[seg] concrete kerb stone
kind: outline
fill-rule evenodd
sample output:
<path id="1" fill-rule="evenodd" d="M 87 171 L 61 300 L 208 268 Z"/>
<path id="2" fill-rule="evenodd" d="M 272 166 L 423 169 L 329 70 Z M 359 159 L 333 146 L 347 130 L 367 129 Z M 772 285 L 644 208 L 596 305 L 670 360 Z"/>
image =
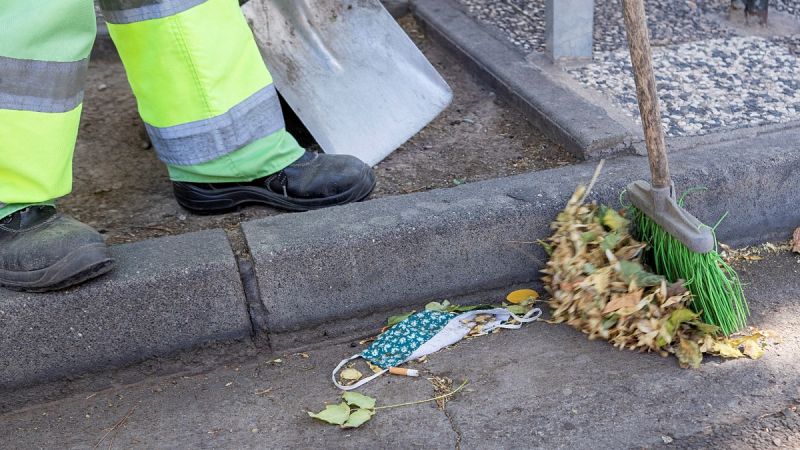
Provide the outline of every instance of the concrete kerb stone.
<path id="1" fill-rule="evenodd" d="M 213 230 L 144 241 L 111 247 L 117 266 L 112 273 L 73 289 L 58 293 L 32 294 L 14 292 L 0 288 L 0 391 L 20 386 L 122 365 L 215 341 L 240 338 L 251 335 L 251 328 L 239 275 L 231 248 L 223 230 Z"/>
<path id="2" fill-rule="evenodd" d="M 472 72 L 525 113 L 530 121 L 549 136 L 580 158 L 593 159 L 613 155 L 634 153 L 633 142 L 638 139 L 622 125 L 609 116 L 607 112 L 553 80 L 509 44 L 494 36 L 460 9 L 453 0 L 418 0 L 411 3 L 412 13 L 422 22 L 429 36 L 437 40 L 459 57 Z"/>
<path id="3" fill-rule="evenodd" d="M 267 326 L 272 334 L 292 333 L 342 320 L 390 310 L 418 307 L 428 301 L 468 295 L 517 284 L 534 282 L 547 257 L 536 241 L 550 235 L 549 225 L 579 183 L 589 181 L 597 163 L 588 163 L 422 193 L 381 199 L 334 209 L 267 218 L 242 224 L 267 312 Z M 800 190 L 800 155 L 796 148 L 800 130 L 756 137 L 729 145 L 723 143 L 682 152 L 671 162 L 677 190 L 704 185 L 709 190 L 690 194 L 686 207 L 705 223 L 714 225 L 725 213 L 730 213 L 717 230 L 720 240 L 737 246 L 788 236 L 791 229 L 800 223 L 800 210 L 787 206 L 797 204 Z M 609 160 L 591 198 L 615 206 L 626 184 L 636 179 L 649 179 L 647 159 L 639 156 L 627 156 Z"/>

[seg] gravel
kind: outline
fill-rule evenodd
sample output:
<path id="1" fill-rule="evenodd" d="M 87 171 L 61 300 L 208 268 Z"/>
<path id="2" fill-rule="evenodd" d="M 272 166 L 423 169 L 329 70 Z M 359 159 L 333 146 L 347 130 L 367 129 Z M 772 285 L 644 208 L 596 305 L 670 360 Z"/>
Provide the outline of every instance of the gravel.
<path id="1" fill-rule="evenodd" d="M 796 52 L 774 40 L 756 37 L 736 37 L 728 39 L 716 39 L 654 49 L 654 68 L 657 76 L 665 133 L 669 136 L 683 136 L 704 134 L 722 129 L 741 128 L 800 119 L 800 61 Z M 628 54 L 626 49 L 595 55 L 595 63 L 568 72 L 587 87 L 598 90 L 610 98 L 632 116 L 638 118 L 638 110 Z"/>
<path id="2" fill-rule="evenodd" d="M 668 136 L 702 135 L 716 131 L 787 122 L 800 119 L 800 72 L 798 66 L 800 51 L 800 34 L 768 37 L 740 36 L 734 29 L 723 24 L 718 18 L 731 8 L 731 0 L 645 0 L 662 105 L 665 130 Z M 586 66 L 567 71 L 586 87 L 601 92 L 638 121 L 638 110 L 626 42 L 621 0 L 595 0 L 594 61 Z M 526 53 L 544 51 L 545 31 L 544 14 L 545 0 L 458 0 L 470 14 Z M 771 9 L 800 17 L 800 0 L 771 0 Z"/>
<path id="3" fill-rule="evenodd" d="M 727 11 L 729 4 L 728 0 L 646 0 L 649 26 L 653 45 L 658 46 L 724 37 L 735 35 L 732 31 L 725 28 L 711 17 L 711 13 Z M 525 53 L 535 52 L 543 52 L 545 48 L 545 0 L 457 0 L 464 6 L 468 13 L 493 29 Z M 594 51 L 612 51 L 625 47 L 626 43 L 622 13 L 621 0 L 595 0 L 594 40 Z M 783 0 L 787 2 L 794 2 L 797 0 Z"/>
<path id="4" fill-rule="evenodd" d="M 770 9 L 773 9 L 791 14 L 799 18 L 800 18 L 800 0 L 770 0 Z"/>

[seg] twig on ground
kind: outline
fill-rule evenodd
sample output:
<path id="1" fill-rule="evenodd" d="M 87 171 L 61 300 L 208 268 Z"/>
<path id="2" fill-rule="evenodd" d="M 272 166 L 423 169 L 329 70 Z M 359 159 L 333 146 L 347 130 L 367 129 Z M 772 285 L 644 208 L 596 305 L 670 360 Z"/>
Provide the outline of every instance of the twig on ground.
<path id="1" fill-rule="evenodd" d="M 134 405 L 128 412 L 128 413 L 113 426 L 106 431 L 106 432 L 101 438 L 95 445 L 92 449 L 97 449 L 110 433 L 118 431 L 120 427 L 122 427 L 136 409 Z M 113 442 L 113 435 L 112 437 L 112 444 Z"/>

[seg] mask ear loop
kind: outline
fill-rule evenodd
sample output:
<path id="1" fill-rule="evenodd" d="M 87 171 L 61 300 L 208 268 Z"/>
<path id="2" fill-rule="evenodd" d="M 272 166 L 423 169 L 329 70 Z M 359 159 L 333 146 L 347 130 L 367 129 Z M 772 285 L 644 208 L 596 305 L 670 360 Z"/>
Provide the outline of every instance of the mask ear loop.
<path id="1" fill-rule="evenodd" d="M 352 390 L 364 385 L 365 384 L 383 374 L 389 370 L 384 368 L 382 371 L 378 372 L 351 385 L 346 386 L 339 383 L 336 376 L 339 371 L 344 367 L 344 365 L 351 361 L 362 357 L 359 353 L 341 361 L 335 368 L 332 373 L 332 380 L 335 386 L 340 389 L 346 391 Z"/>
<path id="2" fill-rule="evenodd" d="M 522 324 L 527 323 L 533 322 L 539 320 L 542 314 L 542 310 L 538 308 L 533 308 L 524 315 L 525 316 L 520 317 L 514 314 L 509 311 L 508 312 L 513 319 L 520 323 L 514 324 L 503 324 L 497 325 L 497 328 L 512 329 L 517 329 L 521 328 Z"/>

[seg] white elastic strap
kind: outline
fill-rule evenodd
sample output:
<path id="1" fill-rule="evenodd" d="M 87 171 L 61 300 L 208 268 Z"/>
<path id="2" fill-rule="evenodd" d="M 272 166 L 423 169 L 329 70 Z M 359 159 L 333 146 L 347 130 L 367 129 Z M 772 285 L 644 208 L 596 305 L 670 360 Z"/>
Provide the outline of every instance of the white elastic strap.
<path id="1" fill-rule="evenodd" d="M 514 314 L 509 311 L 510 316 L 519 323 L 517 324 L 502 324 L 497 326 L 498 328 L 511 329 L 517 329 L 521 328 L 522 324 L 527 323 L 533 322 L 539 319 L 542 314 L 542 310 L 538 308 L 533 308 L 524 315 L 525 316 L 520 317 Z"/>
<path id="2" fill-rule="evenodd" d="M 353 360 L 362 357 L 359 353 L 341 361 L 332 372 L 332 380 L 336 387 L 342 390 L 347 391 L 355 389 L 378 377 L 379 376 L 388 371 L 388 369 L 383 369 L 382 371 L 378 372 L 351 385 L 346 386 L 339 383 L 337 379 L 337 373 L 341 370 L 344 365 Z"/>

